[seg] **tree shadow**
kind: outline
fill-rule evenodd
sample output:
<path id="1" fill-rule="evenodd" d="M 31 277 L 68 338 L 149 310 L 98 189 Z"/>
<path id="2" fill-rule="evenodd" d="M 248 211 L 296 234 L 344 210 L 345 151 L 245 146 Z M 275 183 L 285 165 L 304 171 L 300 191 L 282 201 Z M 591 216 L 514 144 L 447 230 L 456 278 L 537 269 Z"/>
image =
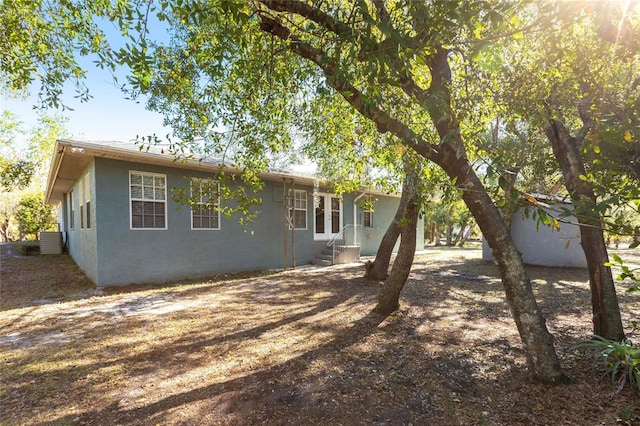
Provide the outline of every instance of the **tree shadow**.
<path id="1" fill-rule="evenodd" d="M 383 322 L 386 317 L 372 311 L 332 340 L 318 347 L 280 364 L 233 379 L 174 394 L 142 407 L 128 408 L 121 407 L 116 403 L 101 410 L 85 412 L 74 420 L 82 424 L 91 423 L 98 419 L 112 419 L 120 421 L 131 419 L 151 419 L 162 413 L 194 402 L 214 399 L 224 394 L 233 394 L 246 392 L 257 386 L 269 388 L 273 395 L 269 395 L 268 399 L 281 402 L 290 403 L 299 398 L 298 393 L 291 389 L 277 391 L 277 385 L 274 385 L 274 378 L 281 378 L 290 375 L 292 371 L 299 371 L 311 362 L 324 357 L 328 354 L 343 350 L 359 341 L 374 332 L 379 324 Z M 259 327 L 244 335 L 245 339 L 264 328 Z M 196 345 L 191 345 L 190 350 L 196 349 Z M 239 395 L 240 400 L 246 399 Z"/>
<path id="2" fill-rule="evenodd" d="M 131 299 L 113 303 L 117 310 L 133 313 L 126 322 L 102 325 L 102 332 L 116 334 L 133 329 L 143 332 L 154 317 L 147 315 L 159 299 L 198 301 L 213 292 L 217 296 L 206 300 L 214 314 L 210 325 L 178 334 L 142 352 L 130 355 L 122 347 L 109 354 L 97 346 L 77 356 L 98 360 L 81 368 L 44 373 L 53 376 L 69 373 L 79 381 L 103 370 L 127 368 L 125 388 L 136 392 L 119 395 L 114 403 L 89 406 L 72 419 L 61 415 L 54 423 L 99 424 L 164 424 L 168 423 L 241 424 L 509 424 L 509 418 L 498 418 L 484 396 L 490 394 L 496 404 L 512 404 L 525 412 L 529 406 L 513 402 L 512 393 L 521 391 L 529 382 L 520 341 L 504 297 L 504 291 L 494 264 L 475 261 L 452 261 L 447 263 L 416 265 L 401 297 L 401 310 L 385 318 L 374 312 L 360 313 L 357 320 L 339 324 L 326 319 L 372 306 L 379 285 L 362 279 L 357 269 L 288 275 L 274 275 L 250 279 L 185 286 L 173 295 L 168 291 L 132 294 Z M 577 271 L 550 271 L 546 268 L 532 271 L 533 285 L 545 314 L 563 326 L 562 316 L 584 313 L 583 298 L 589 303 L 588 287 L 573 285 Z M 278 348 L 279 356 L 253 365 L 250 359 L 237 359 L 247 364 L 223 377 L 181 387 L 176 379 L 200 368 L 214 368 L 250 347 L 277 344 L 277 334 L 303 328 L 302 336 L 323 333 L 327 336 L 318 346 L 308 347 L 304 341 Z M 156 384 L 166 381 L 178 383 L 146 401 L 144 385 L 150 378 Z M 215 323 L 215 311 L 226 308 L 229 318 L 244 314 L 242 325 Z M 185 322 L 202 313 L 202 308 L 166 314 Z M 80 318 L 70 315 L 49 330 L 80 324 Z M 27 394 L 35 377 L 25 375 L 16 386 Z M 97 392 L 99 386 L 90 382 L 84 385 L 88 393 Z M 68 344 L 57 359 L 68 357 L 73 345 Z M 51 409 L 63 408 L 68 401 L 55 402 Z M 95 324 L 110 314 L 95 315 Z"/>

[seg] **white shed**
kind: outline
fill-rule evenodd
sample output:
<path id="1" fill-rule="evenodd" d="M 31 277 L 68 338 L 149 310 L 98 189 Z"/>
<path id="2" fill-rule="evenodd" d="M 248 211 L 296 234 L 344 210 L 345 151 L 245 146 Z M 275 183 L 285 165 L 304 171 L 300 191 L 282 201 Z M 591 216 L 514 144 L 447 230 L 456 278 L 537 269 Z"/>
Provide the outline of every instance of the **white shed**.
<path id="1" fill-rule="evenodd" d="M 521 207 L 514 213 L 511 223 L 511 235 L 526 264 L 534 265 L 560 267 L 574 267 L 583 268 L 587 267 L 586 259 L 580 243 L 580 231 L 575 217 L 571 216 L 564 218 L 560 221 L 558 229 L 541 223 L 538 226 L 537 219 L 532 214 L 537 208 L 530 206 L 528 219 L 525 214 L 525 208 Z M 552 199 L 548 197 L 535 195 L 535 199 L 539 202 L 538 207 L 542 207 L 549 216 L 558 217 L 563 209 L 573 210 L 571 203 L 558 199 Z M 494 260 L 487 242 L 483 238 L 483 260 L 487 261 Z"/>

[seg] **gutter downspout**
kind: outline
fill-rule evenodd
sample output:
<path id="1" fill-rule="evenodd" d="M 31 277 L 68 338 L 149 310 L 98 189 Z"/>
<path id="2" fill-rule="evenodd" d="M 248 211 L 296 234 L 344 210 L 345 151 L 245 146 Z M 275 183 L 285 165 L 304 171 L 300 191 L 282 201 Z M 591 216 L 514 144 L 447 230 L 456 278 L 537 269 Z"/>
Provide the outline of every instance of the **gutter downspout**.
<path id="1" fill-rule="evenodd" d="M 365 191 L 353 199 L 353 215 L 354 235 L 354 244 L 356 243 L 357 239 L 357 204 L 356 206 L 357 201 L 366 195 L 366 191 Z"/>
<path id="2" fill-rule="evenodd" d="M 287 197 L 286 184 L 286 180 L 287 179 L 283 178 L 283 200 L 282 198 L 283 206 L 283 263 L 283 267 L 286 271 L 288 266 L 287 255 L 287 216 L 286 218 L 287 212 Z"/>
<path id="3" fill-rule="evenodd" d="M 295 180 L 291 179 L 291 183 L 292 201 L 291 219 L 293 223 L 291 227 L 292 253 L 292 267 L 295 271 L 296 265 L 296 251 L 295 228 L 295 186 L 294 181 Z"/>

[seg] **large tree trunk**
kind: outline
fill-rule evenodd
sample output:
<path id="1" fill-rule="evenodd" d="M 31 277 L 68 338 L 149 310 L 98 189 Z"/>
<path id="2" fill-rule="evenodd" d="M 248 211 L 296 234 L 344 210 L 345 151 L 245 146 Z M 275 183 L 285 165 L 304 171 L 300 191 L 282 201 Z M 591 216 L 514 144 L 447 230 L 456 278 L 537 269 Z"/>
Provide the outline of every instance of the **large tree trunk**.
<path id="1" fill-rule="evenodd" d="M 456 185 L 463 193 L 463 198 L 488 241 L 501 274 L 506 296 L 522 340 L 530 372 L 537 381 L 549 383 L 560 383 L 567 379 L 562 372 L 553 347 L 553 340 L 547 329 L 534 297 L 522 260 L 496 207 L 472 168 L 466 155 L 464 142 L 454 113 L 450 94 L 451 72 L 448 62 L 448 50 L 439 46 L 431 50 L 426 58 L 431 76 L 429 88 L 425 90 L 414 81 L 392 49 L 387 50 L 391 63 L 398 67 L 390 69 L 405 93 L 413 98 L 427 110 L 437 130 L 440 140 L 439 144 L 432 144 L 425 140 L 405 123 L 393 116 L 389 112 L 367 98 L 345 75 L 324 51 L 299 39 L 280 21 L 263 14 L 261 18 L 261 29 L 282 39 L 292 41 L 288 45 L 292 52 L 315 63 L 324 73 L 327 84 L 334 88 L 354 108 L 373 122 L 381 133 L 391 132 L 423 157 L 433 161 L 443 168 L 452 179 L 456 179 Z M 291 2 L 278 2 L 277 6 L 282 12 L 293 5 L 297 6 L 295 13 L 311 13 L 305 3 Z M 314 15 L 324 25 L 330 17 Z M 380 8 L 385 4 L 378 2 Z"/>
<path id="2" fill-rule="evenodd" d="M 449 88 L 451 73 L 447 58 L 448 52 L 445 48 L 431 55 L 429 63 L 432 79 L 427 95 L 431 102 L 424 102 L 441 139 L 437 152 L 424 145 L 415 146 L 416 150 L 442 167 L 462 192 L 462 197 L 475 219 L 491 248 L 494 259 L 500 272 L 506 297 L 523 343 L 529 371 L 536 381 L 555 384 L 563 383 L 568 380 L 562 371 L 553 344 L 553 337 L 548 331 L 543 317 L 536 302 L 521 256 L 514 243 L 499 211 L 491 199 L 472 167 L 466 155 L 459 124 L 452 109 Z"/>
<path id="3" fill-rule="evenodd" d="M 400 203 L 393 219 L 383 237 L 373 262 L 366 265 L 366 269 L 365 278 L 380 281 L 387 279 L 388 270 L 393 250 L 397 240 L 401 233 L 401 227 L 399 224 L 411 219 L 406 216 L 408 204 L 416 195 L 418 189 L 419 169 L 419 164 L 412 164 L 412 159 L 405 159 L 405 177 L 402 189 Z"/>
<path id="4" fill-rule="evenodd" d="M 376 309 L 379 313 L 388 314 L 398 309 L 399 305 L 399 299 L 401 291 L 405 285 L 413 262 L 416 246 L 416 231 L 418 219 L 419 208 L 416 202 L 419 198 L 414 196 L 407 204 L 403 217 L 406 219 L 401 227 L 401 238 L 399 250 L 392 267 L 391 272 L 380 289 Z"/>
<path id="5" fill-rule="evenodd" d="M 455 159 L 455 150 L 449 146 L 448 158 L 443 167 L 451 177 L 456 179 L 456 185 L 463 190 L 463 199 L 470 210 L 488 243 L 501 276 L 505 294 L 524 346 L 529 370 L 536 381 L 553 384 L 563 383 L 568 380 L 562 371 L 553 346 L 553 338 L 546 328 L 546 324 L 535 299 L 521 256 L 514 243 L 499 211 L 490 198 L 466 157 Z"/>
<path id="6" fill-rule="evenodd" d="M 405 178 L 402 191 L 400 202 L 394 218 L 389 225 L 382 239 L 373 262 L 366 265 L 366 269 L 365 278 L 373 280 L 381 281 L 386 279 L 393 249 L 401 232 L 399 224 L 403 220 L 407 204 L 410 197 L 408 185 Z"/>
<path id="7" fill-rule="evenodd" d="M 578 145 L 579 141 L 574 137 L 570 136 L 568 129 L 559 120 L 550 120 L 549 125 L 545 126 L 545 132 L 551 144 L 555 156 L 561 168 L 566 187 L 570 195 L 580 227 L 581 243 L 587 262 L 591 292 L 593 327 L 594 334 L 613 340 L 619 341 L 625 338 L 615 286 L 610 268 L 604 265 L 609 259 L 600 216 L 595 212 L 596 200 L 595 194 L 589 184 L 581 179 L 586 173 L 579 151 Z"/>

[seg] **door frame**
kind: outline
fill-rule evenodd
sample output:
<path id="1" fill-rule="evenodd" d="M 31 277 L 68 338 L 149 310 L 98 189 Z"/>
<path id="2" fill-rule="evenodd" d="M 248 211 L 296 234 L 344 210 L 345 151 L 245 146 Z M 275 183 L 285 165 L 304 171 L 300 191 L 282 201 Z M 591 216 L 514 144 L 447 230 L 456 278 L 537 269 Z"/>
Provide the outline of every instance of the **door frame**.
<path id="1" fill-rule="evenodd" d="M 317 210 L 316 201 L 314 198 L 313 213 L 313 239 L 319 241 L 328 241 L 339 233 L 330 233 L 332 222 L 332 210 L 331 199 L 339 199 L 339 230 L 343 229 L 343 213 L 344 211 L 342 198 L 330 193 L 318 193 L 317 197 L 324 197 L 324 219 L 325 233 L 317 233 L 316 230 Z"/>

